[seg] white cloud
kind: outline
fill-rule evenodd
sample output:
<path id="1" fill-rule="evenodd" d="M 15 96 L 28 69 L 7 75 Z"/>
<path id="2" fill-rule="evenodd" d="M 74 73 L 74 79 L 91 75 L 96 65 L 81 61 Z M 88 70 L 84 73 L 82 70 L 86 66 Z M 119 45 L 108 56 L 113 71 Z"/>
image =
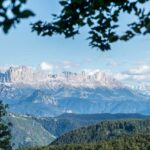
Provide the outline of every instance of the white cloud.
<path id="1" fill-rule="evenodd" d="M 0 66 L 0 72 L 4 72 L 10 67 L 5 66 Z"/>
<path id="2" fill-rule="evenodd" d="M 114 74 L 114 77 L 118 80 L 125 82 L 136 82 L 134 83 L 139 82 L 139 83 L 146 82 L 150 82 L 150 65 L 143 64 L 145 65 L 140 65 L 130 69 L 128 71 L 120 73 Z"/>
<path id="3" fill-rule="evenodd" d="M 115 78 L 120 81 L 124 80 L 128 80 L 130 77 L 130 75 L 122 73 L 118 73 L 114 75 Z"/>
<path id="4" fill-rule="evenodd" d="M 72 67 L 72 63 L 68 61 L 64 61 L 63 63 L 63 67 L 67 69 L 67 68 L 71 68 Z"/>
<path id="5" fill-rule="evenodd" d="M 71 68 L 71 70 L 74 69 L 79 66 L 79 64 L 69 61 L 56 62 L 52 64 L 50 63 L 46 63 L 48 62 L 43 61 L 39 66 L 41 70 L 48 71 L 50 71 L 54 73 L 54 72 L 57 73 L 63 72 L 65 70 L 69 71 Z"/>
<path id="6" fill-rule="evenodd" d="M 98 72 L 105 72 L 99 69 L 84 69 L 82 70 L 88 74 L 88 75 L 92 75 Z"/>
<path id="7" fill-rule="evenodd" d="M 145 75 L 133 75 L 133 79 L 139 81 L 144 81 L 149 78 Z"/>
<path id="8" fill-rule="evenodd" d="M 138 66 L 135 68 L 129 70 L 128 73 L 131 74 L 137 74 L 139 75 L 142 74 L 140 75 L 145 74 L 150 74 L 150 66 L 148 65 L 142 65 Z"/>
<path id="9" fill-rule="evenodd" d="M 139 81 L 137 82 L 141 81 L 145 81 L 150 79 L 150 76 L 148 75 L 137 75 L 129 74 L 131 75 L 123 73 L 117 73 L 119 74 L 115 74 L 114 76 L 117 80 L 122 81 L 133 81 L 135 82 Z"/>
<path id="10" fill-rule="evenodd" d="M 64 61 L 63 64 L 62 64 L 64 69 L 68 69 L 73 67 L 77 67 L 79 64 L 69 61 Z"/>
<path id="11" fill-rule="evenodd" d="M 43 70 L 47 71 L 51 71 L 53 69 L 53 65 L 50 64 L 45 62 L 43 62 L 40 64 L 40 68 Z"/>

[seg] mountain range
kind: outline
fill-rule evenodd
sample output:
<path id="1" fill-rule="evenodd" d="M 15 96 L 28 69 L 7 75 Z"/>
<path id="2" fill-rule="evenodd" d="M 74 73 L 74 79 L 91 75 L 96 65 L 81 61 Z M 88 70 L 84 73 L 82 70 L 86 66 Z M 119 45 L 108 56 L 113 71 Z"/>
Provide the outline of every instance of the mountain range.
<path id="1" fill-rule="evenodd" d="M 139 113 L 147 115 L 150 114 L 150 98 L 148 94 L 143 93 L 139 90 L 135 90 L 131 88 L 125 86 L 121 83 L 112 77 L 103 72 L 99 71 L 95 72 L 86 72 L 84 71 L 80 73 L 65 72 L 58 74 L 51 74 L 47 72 L 40 70 L 32 69 L 31 67 L 23 66 L 18 67 L 11 67 L 7 70 L 0 73 L 0 99 L 5 103 L 9 104 L 9 111 L 14 112 L 20 114 L 29 114 L 35 116 L 40 116 L 42 117 L 47 116 L 51 117 L 60 115 L 64 113 L 92 114 L 97 113 Z"/>

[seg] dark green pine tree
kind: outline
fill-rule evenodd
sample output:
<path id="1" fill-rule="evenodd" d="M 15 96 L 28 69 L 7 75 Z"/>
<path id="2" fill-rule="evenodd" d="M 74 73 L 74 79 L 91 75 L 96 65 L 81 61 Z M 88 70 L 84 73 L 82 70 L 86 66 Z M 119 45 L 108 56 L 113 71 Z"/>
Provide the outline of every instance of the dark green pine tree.
<path id="1" fill-rule="evenodd" d="M 10 150 L 12 149 L 11 142 L 11 135 L 10 128 L 11 124 L 10 123 L 6 123 L 4 120 L 5 115 L 6 117 L 7 112 L 7 110 L 6 112 L 8 106 L 3 104 L 1 100 L 0 103 L 0 150 Z"/>

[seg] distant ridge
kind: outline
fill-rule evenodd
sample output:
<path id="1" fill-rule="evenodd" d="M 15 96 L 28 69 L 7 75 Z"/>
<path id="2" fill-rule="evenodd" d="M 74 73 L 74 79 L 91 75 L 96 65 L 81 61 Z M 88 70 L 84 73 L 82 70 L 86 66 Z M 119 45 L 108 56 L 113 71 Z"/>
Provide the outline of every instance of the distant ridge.
<path id="1" fill-rule="evenodd" d="M 150 116 L 147 116 L 139 114 L 63 114 L 59 116 L 53 118 L 47 117 L 38 118 L 37 121 L 42 124 L 43 127 L 51 133 L 57 137 L 58 137 L 72 130 L 85 126 L 92 125 L 105 120 L 111 120 L 128 119 L 137 119 L 150 118 Z"/>
<path id="2" fill-rule="evenodd" d="M 103 119 L 101 120 L 105 119 L 109 120 L 107 119 L 117 119 L 132 118 L 146 118 L 148 117 L 149 119 L 150 115 L 144 115 L 136 113 L 118 113 L 114 114 L 108 113 L 97 114 L 99 113 L 95 114 L 79 114 L 69 113 L 65 113 L 61 115 L 60 115 L 57 117 L 55 118 L 72 119 L 78 119 L 85 120 L 91 118 L 94 120 L 99 119 Z"/>

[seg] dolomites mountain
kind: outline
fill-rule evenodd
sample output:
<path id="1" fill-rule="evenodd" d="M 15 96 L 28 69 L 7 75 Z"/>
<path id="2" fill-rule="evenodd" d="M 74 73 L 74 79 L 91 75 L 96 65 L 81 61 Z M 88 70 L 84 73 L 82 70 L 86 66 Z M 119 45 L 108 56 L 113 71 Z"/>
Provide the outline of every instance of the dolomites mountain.
<path id="1" fill-rule="evenodd" d="M 0 74 L 0 82 L 5 83 L 26 83 L 24 84 L 34 83 L 38 81 L 39 83 L 42 79 L 42 81 L 47 80 L 48 76 L 48 75 L 44 73 L 39 71 L 40 72 L 36 71 L 30 67 L 25 66 L 21 66 L 19 67 L 11 67 L 7 70 L 4 72 L 1 71 Z"/>
<path id="2" fill-rule="evenodd" d="M 103 72 L 98 71 L 94 73 L 91 73 L 83 71 L 84 72 L 79 73 L 65 72 L 58 74 L 50 74 L 44 71 L 40 70 L 36 70 L 26 66 L 23 66 L 19 67 L 10 67 L 9 69 L 2 73 L 1 71 L 0 74 L 0 82 L 3 83 L 15 83 L 13 84 L 20 83 L 32 85 L 36 84 L 38 85 L 46 83 L 46 84 L 50 84 L 51 86 L 63 84 L 75 86 L 92 86 L 98 86 L 115 87 L 121 86 L 121 84 L 113 78 L 112 78 L 108 76 Z"/>
<path id="3" fill-rule="evenodd" d="M 40 70 L 33 69 L 30 67 L 22 66 L 20 67 L 11 67 L 4 72 L 0 72 L 0 98 L 5 103 L 9 104 L 9 111 L 18 113 L 23 114 L 30 114 L 36 116 L 55 116 L 59 115 L 63 113 L 80 113 L 84 114 L 101 113 L 133 113 L 150 114 L 150 98 L 148 94 L 143 93 L 136 89 L 128 88 L 124 86 L 119 82 L 105 73 L 100 71 L 94 72 L 83 72 L 79 73 L 65 72 L 58 74 L 51 74 L 47 72 Z"/>

